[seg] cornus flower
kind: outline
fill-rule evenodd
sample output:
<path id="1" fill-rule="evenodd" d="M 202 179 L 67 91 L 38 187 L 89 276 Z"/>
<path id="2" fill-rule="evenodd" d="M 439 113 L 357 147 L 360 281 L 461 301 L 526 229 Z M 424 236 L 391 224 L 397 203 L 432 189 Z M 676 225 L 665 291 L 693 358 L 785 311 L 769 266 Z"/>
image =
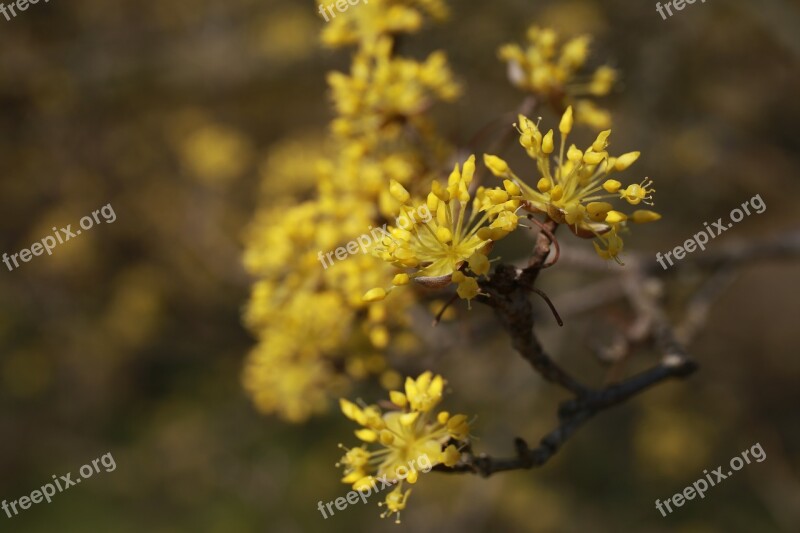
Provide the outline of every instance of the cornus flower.
<path id="1" fill-rule="evenodd" d="M 404 391 L 390 391 L 390 398 L 393 410 L 384 413 L 375 405 L 361 407 L 345 399 L 340 400 L 341 409 L 345 416 L 363 426 L 354 434 L 366 444 L 350 449 L 340 446 L 347 451 L 336 466 L 344 469 L 343 483 L 351 484 L 354 490 L 362 490 L 374 485 L 376 480 L 381 479 L 397 485 L 386 497 L 383 503 L 388 509 L 380 516 L 387 517 L 396 514 L 398 524 L 400 511 L 404 509 L 411 490 L 405 488 L 405 483 L 414 484 L 418 481 L 420 464 L 425 463 L 421 471 L 426 472 L 438 464 L 454 466 L 460 458 L 459 448 L 468 442 L 469 426 L 466 415 L 461 414 L 452 416 L 445 410 L 434 414 L 434 409 L 441 401 L 445 380 L 439 375 L 434 376 L 428 371 L 413 379 L 407 376 Z M 367 445 L 379 446 L 371 451 Z"/>
<path id="2" fill-rule="evenodd" d="M 400 204 L 399 227 L 389 227 L 389 233 L 373 250 L 374 254 L 397 267 L 413 270 L 409 273 L 399 273 L 393 280 L 392 287 L 408 284 L 412 279 L 431 288 L 443 287 L 451 283 L 457 283 L 460 298 L 471 299 L 478 295 L 478 285 L 474 276 L 488 274 L 489 264 L 487 256 L 493 242 L 503 238 L 517 227 L 518 218 L 515 212 L 521 205 L 520 199 L 511 198 L 520 194 L 519 188 L 509 180 L 505 184 L 506 189 L 478 187 L 473 200 L 468 189 L 475 171 L 475 158 L 473 154 L 463 165 L 463 170 L 456 164 L 445 187 L 435 180 L 424 204 L 415 207 L 407 190 L 396 181 L 392 181 L 389 189 L 391 194 Z M 376 288 L 367 292 L 364 298 L 367 302 L 382 300 L 388 291 L 382 288 Z M 412 215 L 422 207 L 426 207 L 431 216 L 426 220 Z M 460 270 L 466 263 L 469 268 L 467 273 Z"/>
<path id="3" fill-rule="evenodd" d="M 327 76 L 332 90 L 333 103 L 340 116 L 332 122 L 332 129 L 335 134 L 345 138 L 367 136 L 370 142 L 376 142 L 375 135 L 386 134 L 385 128 L 399 119 L 414 120 L 431 106 L 435 100 L 452 101 L 459 95 L 460 88 L 454 80 L 444 52 L 434 52 L 423 62 L 393 56 L 394 40 L 386 35 L 365 46 L 355 55 L 350 75 L 334 71 Z M 389 128 L 389 132 L 400 132 L 401 128 Z"/>
<path id="4" fill-rule="evenodd" d="M 246 234 L 245 264 L 256 280 L 243 318 L 259 341 L 247 357 L 242 376 L 243 386 L 259 410 L 298 423 L 326 409 L 330 399 L 341 396 L 352 381 L 373 375 L 389 386 L 396 386 L 401 376 L 387 367 L 384 352 L 391 342 L 393 351 L 408 353 L 416 348 L 416 340 L 408 332 L 407 310 L 413 302 L 413 293 L 398 295 L 390 304 L 368 304 L 361 298 L 370 287 L 389 285 L 396 273 L 391 265 L 371 255 L 361 255 L 321 270 L 317 254 L 341 246 L 378 223 L 378 216 L 391 217 L 396 202 L 386 190 L 390 179 L 416 187 L 431 180 L 452 151 L 424 115 L 437 101 L 454 99 L 459 92 L 443 52 L 433 52 L 423 62 L 397 55 L 395 41 L 399 34 L 417 31 L 426 16 L 437 18 L 445 14 L 444 0 L 369 0 L 338 16 L 326 26 L 324 41 L 330 46 L 357 44 L 350 69 L 328 75 L 335 114 L 327 141 L 316 142 L 278 168 L 271 166 L 263 178 L 270 183 L 316 184 L 307 201 L 286 197 L 277 203 L 270 192 Z"/>
<path id="5" fill-rule="evenodd" d="M 591 145 L 582 151 L 573 144 L 566 150 L 566 142 L 573 125 L 573 111 L 571 105 L 563 115 L 559 125 L 560 146 L 556 156 L 553 129 L 543 134 L 531 120 L 520 115 L 518 128 L 521 144 L 531 158 L 536 161 L 539 177 L 534 188 L 517 176 L 502 159 L 492 155 L 484 155 L 485 164 L 495 176 L 512 181 L 520 190 L 519 198 L 525 201 L 524 206 L 531 211 L 544 213 L 557 223 L 566 223 L 575 234 L 584 238 L 596 238 L 593 245 L 601 257 L 621 262 L 618 257 L 623 248 L 623 241 L 619 235 L 625 228 L 627 221 L 642 223 L 658 220 L 661 215 L 651 210 L 636 210 L 629 216 L 617 210 L 606 200 L 616 198 L 624 200 L 631 205 L 652 204 L 652 181 L 646 178 L 639 183 L 623 187 L 621 182 L 608 177 L 613 173 L 624 171 L 638 159 L 640 152 L 630 152 L 617 157 L 610 156 L 606 150 L 611 130 L 601 131 Z"/>
<path id="6" fill-rule="evenodd" d="M 322 32 L 322 42 L 329 47 L 337 47 L 367 41 L 380 34 L 392 34 L 413 33 L 420 29 L 424 21 L 424 15 L 429 15 L 433 20 L 444 21 L 449 13 L 448 7 L 443 0 L 369 0 L 330 20 Z"/>
<path id="7" fill-rule="evenodd" d="M 585 64 L 589 53 L 590 37 L 585 35 L 572 38 L 559 46 L 559 38 L 555 30 L 533 26 L 526 32 L 529 43 L 525 49 L 515 44 L 507 44 L 500 48 L 499 55 L 500 59 L 508 63 L 509 80 L 517 87 L 550 101 L 559 108 L 568 103 L 574 103 L 577 121 L 587 124 L 597 129 L 608 128 L 612 122 L 608 111 L 597 108 L 591 100 L 575 98 L 590 96 L 597 97 L 608 95 L 616 78 L 616 73 L 611 67 L 601 66 L 590 75 L 580 77 L 579 73 Z"/>

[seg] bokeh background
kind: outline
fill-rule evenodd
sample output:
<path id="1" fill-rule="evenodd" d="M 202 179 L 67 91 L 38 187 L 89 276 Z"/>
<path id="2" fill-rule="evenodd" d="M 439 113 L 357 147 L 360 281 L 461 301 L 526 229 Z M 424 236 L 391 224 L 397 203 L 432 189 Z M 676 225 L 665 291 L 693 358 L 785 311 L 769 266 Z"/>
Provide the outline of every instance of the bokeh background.
<path id="1" fill-rule="evenodd" d="M 290 205 L 311 191 L 313 176 L 302 169 L 308 146 L 319 142 L 331 117 L 324 73 L 347 67 L 350 51 L 322 51 L 317 39 L 323 23 L 313 2 L 257 0 L 164 0 L 153 2 L 77 0 L 34 4 L 10 22 L 0 17 L 0 249 L 11 254 L 110 202 L 118 217 L 13 271 L 0 267 L 0 499 L 13 500 L 109 451 L 118 470 L 101 474 L 13 518 L 0 514 L 1 531 L 207 531 L 212 532 L 401 531 L 799 531 L 800 523 L 799 340 L 800 262 L 763 262 L 744 268 L 719 300 L 691 352 L 703 366 L 689 381 L 666 384 L 593 420 L 544 468 L 491 477 L 426 475 L 415 488 L 401 526 L 378 519 L 377 498 L 323 520 L 315 506 L 347 493 L 333 464 L 339 457 L 338 442 L 353 442 L 351 425 L 335 412 L 297 427 L 256 413 L 240 387 L 241 366 L 253 340 L 240 322 L 250 283 L 241 265 L 242 233 L 258 205 Z M 766 201 L 766 213 L 748 217 L 709 246 L 721 247 L 728 238 L 763 239 L 799 225 L 800 152 L 800 3 L 786 0 L 697 2 L 664 22 L 651 2 L 600 0 L 466 2 L 454 0 L 450 22 L 404 40 L 402 52 L 416 57 L 444 48 L 467 91 L 457 104 L 436 107 L 438 126 L 455 144 L 463 144 L 485 124 L 517 107 L 523 96 L 509 85 L 495 51 L 501 43 L 521 41 L 529 23 L 551 25 L 566 35 L 593 33 L 593 60 L 620 68 L 623 79 L 605 105 L 614 113 L 614 151 L 642 150 L 636 172 L 655 178 L 661 222 L 634 233 L 625 246 L 650 253 L 668 250 L 757 193 Z M 432 347 L 399 365 L 404 374 L 432 367 L 450 380 L 446 409 L 476 414 L 476 450 L 508 456 L 516 434 L 533 443 L 553 426 L 561 392 L 545 385 L 516 354 L 483 308 L 433 330 L 422 328 Z M 606 375 L 589 350 L 626 311 L 618 306 L 570 317 L 562 331 L 543 312 L 542 339 L 565 366 L 587 381 L 600 384 Z M 759 441 L 768 456 L 664 519 L 653 506 Z M 589 281 L 582 274 L 555 269 L 540 281 L 554 300 Z M 384 394 L 373 384 L 352 393 L 373 401 Z M 525 164 L 512 150 L 505 153 L 516 169 Z M 647 364 L 656 355 L 643 350 L 635 356 Z M 683 285 L 674 285 L 677 310 Z"/>

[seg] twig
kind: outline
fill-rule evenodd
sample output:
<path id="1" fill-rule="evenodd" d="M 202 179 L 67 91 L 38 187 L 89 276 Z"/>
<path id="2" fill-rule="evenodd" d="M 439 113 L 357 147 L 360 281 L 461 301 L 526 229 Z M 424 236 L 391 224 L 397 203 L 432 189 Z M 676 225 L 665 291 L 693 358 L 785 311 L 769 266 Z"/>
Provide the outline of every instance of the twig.
<path id="1" fill-rule="evenodd" d="M 508 265 L 498 265 L 490 279 L 481 282 L 482 294 L 477 300 L 493 308 L 498 318 L 511 337 L 512 345 L 545 379 L 571 392 L 573 397 L 561 403 L 558 412 L 560 424 L 542 439 L 537 447 L 531 449 L 523 439 L 515 439 L 516 458 L 493 458 L 487 454 L 475 455 L 470 451 L 465 452 L 461 462 L 450 468 L 439 465 L 436 470 L 453 473 L 476 473 L 485 477 L 497 472 L 518 469 L 527 469 L 545 464 L 581 426 L 599 412 L 620 404 L 654 386 L 669 379 L 684 378 L 692 374 L 697 368 L 697 364 L 689 358 L 681 344 L 677 341 L 672 328 L 659 304 L 660 288 L 645 279 L 639 262 L 625 275 L 623 286 L 626 295 L 644 324 L 642 334 L 647 333 L 662 355 L 661 361 L 650 369 L 598 390 L 585 386 L 554 362 L 545 352 L 534 333 L 534 322 L 532 305 L 526 291 L 530 290 L 544 297 L 555 313 L 553 303 L 539 290 L 533 284 L 546 263 L 558 224 L 550 219 L 542 224 L 532 256 L 526 268 L 521 269 Z"/>

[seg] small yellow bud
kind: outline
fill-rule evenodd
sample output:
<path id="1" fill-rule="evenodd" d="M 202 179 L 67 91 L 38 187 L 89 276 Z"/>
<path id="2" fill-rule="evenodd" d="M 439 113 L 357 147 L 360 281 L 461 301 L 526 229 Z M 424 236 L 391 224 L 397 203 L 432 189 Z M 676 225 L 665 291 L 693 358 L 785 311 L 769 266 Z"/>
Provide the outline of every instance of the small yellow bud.
<path id="1" fill-rule="evenodd" d="M 627 220 L 627 215 L 618 211 L 612 210 L 607 213 L 605 220 L 606 223 L 611 224 L 616 224 L 621 222 Z"/>
<path id="2" fill-rule="evenodd" d="M 363 428 L 365 429 L 359 429 L 354 432 L 356 437 L 365 442 L 371 443 L 376 441 L 378 438 L 378 434 L 374 430 Z"/>
<path id="3" fill-rule="evenodd" d="M 402 240 L 406 242 L 409 242 L 412 236 L 410 232 L 404 229 L 397 227 L 399 228 L 392 228 L 390 232 L 392 236 L 396 239 Z M 402 224 L 406 226 L 407 222 L 404 222 Z"/>
<path id="4" fill-rule="evenodd" d="M 530 133 L 524 133 L 520 135 L 520 143 L 524 148 L 529 149 L 534 148 L 536 145 L 534 136 Z"/>
<path id="5" fill-rule="evenodd" d="M 387 446 L 391 445 L 394 441 L 394 435 L 388 430 L 383 429 L 379 435 L 379 440 L 382 445 Z"/>
<path id="6" fill-rule="evenodd" d="M 507 175 L 509 171 L 509 167 L 507 163 L 502 159 L 496 156 L 488 154 L 484 154 L 484 163 L 489 170 L 497 177 L 503 177 Z"/>
<path id="7" fill-rule="evenodd" d="M 466 415 L 460 414 L 450 418 L 447 424 L 447 428 L 451 435 L 452 436 L 458 439 L 463 439 L 469 434 L 469 427 Z"/>
<path id="8" fill-rule="evenodd" d="M 436 231 L 436 236 L 438 240 L 442 243 L 448 243 L 452 241 L 452 232 L 448 228 L 444 227 L 439 227 Z"/>
<path id="9" fill-rule="evenodd" d="M 611 132 L 610 128 L 609 130 L 605 130 L 600 132 L 592 145 L 592 150 L 596 152 L 602 152 L 606 148 L 608 144 L 607 140 Z"/>
<path id="10" fill-rule="evenodd" d="M 461 174 L 459 169 L 459 165 L 460 164 L 456 163 L 453 170 L 450 174 L 448 178 L 448 190 L 457 185 L 461 180 Z"/>
<path id="11" fill-rule="evenodd" d="M 405 427 L 409 427 L 414 424 L 420 414 L 418 410 L 413 412 L 404 414 L 399 417 L 400 424 Z"/>
<path id="12" fill-rule="evenodd" d="M 567 155 L 568 160 L 576 163 L 580 161 L 583 157 L 583 152 L 579 149 L 573 144 L 568 148 Z"/>
<path id="13" fill-rule="evenodd" d="M 559 126 L 559 131 L 563 134 L 561 135 L 566 135 L 570 133 L 573 126 L 573 111 L 572 106 L 568 106 L 561 119 Z"/>
<path id="14" fill-rule="evenodd" d="M 604 190 L 610 193 L 616 193 L 620 188 L 622 184 L 618 181 L 613 179 L 609 179 L 604 182 L 603 187 Z"/>
<path id="15" fill-rule="evenodd" d="M 563 186 L 560 184 L 554 187 L 550 192 L 550 197 L 551 201 L 557 201 L 561 199 L 563 195 Z"/>
<path id="16" fill-rule="evenodd" d="M 545 154 L 551 154 L 554 149 L 553 134 L 553 130 L 549 130 L 543 138 L 542 143 L 542 152 Z"/>
<path id="17" fill-rule="evenodd" d="M 362 411 L 357 405 L 352 402 L 343 398 L 339 398 L 341 412 L 349 419 L 362 423 L 361 421 L 365 419 L 364 415 Z"/>
<path id="18" fill-rule="evenodd" d="M 505 189 L 510 196 L 518 196 L 521 194 L 521 190 L 517 184 L 510 180 L 506 179 L 503 183 Z"/>
<path id="19" fill-rule="evenodd" d="M 403 392 L 399 391 L 393 391 L 395 390 L 389 392 L 391 402 L 401 408 L 407 406 L 407 398 Z"/>
<path id="20" fill-rule="evenodd" d="M 640 155 L 640 151 L 634 151 L 622 155 L 618 157 L 614 166 L 615 170 L 620 171 L 624 171 L 629 167 L 638 159 Z"/>
<path id="21" fill-rule="evenodd" d="M 408 284 L 410 280 L 409 275 L 405 273 L 398 273 L 393 277 L 392 284 L 396 286 L 400 286 Z"/>
<path id="22" fill-rule="evenodd" d="M 386 296 L 386 291 L 382 288 L 373 288 L 368 291 L 363 297 L 364 302 L 374 302 L 383 300 Z"/>
<path id="23" fill-rule="evenodd" d="M 494 205 L 501 204 L 505 202 L 509 199 L 508 193 L 506 191 L 498 189 L 492 189 L 486 191 L 486 195 Z"/>
<path id="24" fill-rule="evenodd" d="M 445 424 L 448 420 L 450 415 L 449 412 L 445 411 L 441 411 L 437 416 L 437 421 L 441 424 Z"/>
<path id="25" fill-rule="evenodd" d="M 434 180 L 431 187 L 431 191 L 437 198 L 443 202 L 446 202 L 450 200 L 450 195 L 446 188 L 443 187 L 439 182 Z"/>
<path id="26" fill-rule="evenodd" d="M 585 164 L 592 165 L 596 165 L 602 162 L 606 158 L 607 154 L 606 152 L 588 152 L 584 154 L 583 160 Z"/>
<path id="27" fill-rule="evenodd" d="M 552 187 L 552 181 L 548 178 L 544 177 L 539 179 L 537 183 L 537 188 L 540 192 L 544 193 L 550 191 Z"/>
<path id="28" fill-rule="evenodd" d="M 646 223 L 656 221 L 662 218 L 659 213 L 649 210 L 635 210 L 632 215 L 631 218 L 634 223 Z"/>
<path id="29" fill-rule="evenodd" d="M 466 277 L 461 271 L 454 271 L 451 277 L 452 282 L 456 283 L 460 283 L 463 282 Z"/>
<path id="30" fill-rule="evenodd" d="M 613 209 L 613 207 L 610 203 L 606 202 L 590 202 L 586 207 L 588 213 L 592 216 L 598 215 L 602 215 L 602 220 L 604 220 L 607 213 Z"/>
<path id="31" fill-rule="evenodd" d="M 408 472 L 406 479 L 407 482 L 411 484 L 415 484 L 417 482 L 418 478 L 418 472 L 414 469 L 413 469 Z"/>
<path id="32" fill-rule="evenodd" d="M 429 212 L 435 212 L 438 206 L 439 198 L 432 192 L 427 195 L 426 204 L 428 208 Z"/>
<path id="33" fill-rule="evenodd" d="M 506 232 L 510 232 L 516 229 L 518 224 L 518 216 L 514 213 L 509 211 L 505 211 L 500 213 L 494 221 L 490 224 L 490 228 L 494 229 L 496 228 L 501 229 Z"/>
<path id="34" fill-rule="evenodd" d="M 406 203 L 410 199 L 410 195 L 406 189 L 400 183 L 393 179 L 391 179 L 389 189 L 390 193 L 396 200 L 402 204 Z"/>
<path id="35" fill-rule="evenodd" d="M 492 230 L 487 227 L 483 227 L 478 230 L 476 234 L 478 238 L 484 241 L 491 240 L 491 236 Z"/>
<path id="36" fill-rule="evenodd" d="M 473 153 L 467 160 L 463 165 L 462 178 L 465 184 L 468 185 L 470 184 L 473 178 L 475 170 L 475 157 Z"/>

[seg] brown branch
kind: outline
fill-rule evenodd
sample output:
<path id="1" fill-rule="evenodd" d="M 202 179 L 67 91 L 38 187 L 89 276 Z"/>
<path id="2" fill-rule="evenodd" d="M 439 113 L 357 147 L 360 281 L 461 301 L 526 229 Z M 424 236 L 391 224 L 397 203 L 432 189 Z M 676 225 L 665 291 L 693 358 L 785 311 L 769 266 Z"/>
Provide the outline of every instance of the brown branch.
<path id="1" fill-rule="evenodd" d="M 546 379 L 561 386 L 577 395 L 584 395 L 589 390 L 561 369 L 545 352 L 533 332 L 534 320 L 533 307 L 529 297 L 529 285 L 520 284 L 524 273 L 519 273 L 516 268 L 506 265 L 499 265 L 490 279 L 481 283 L 481 291 L 486 294 L 475 299 L 492 307 L 511 338 L 513 347 Z"/>
<path id="2" fill-rule="evenodd" d="M 678 341 L 659 303 L 659 291 L 651 289 L 638 265 L 625 280 L 624 290 L 633 307 L 646 325 L 644 329 L 662 355 L 661 361 L 652 368 L 598 390 L 592 389 L 581 383 L 558 365 L 546 353 L 534 333 L 534 315 L 529 293 L 538 290 L 532 286 L 546 263 L 558 224 L 549 220 L 543 224 L 528 266 L 523 269 L 508 265 L 499 265 L 489 280 L 481 282 L 482 295 L 476 299 L 493 308 L 497 317 L 510 336 L 513 347 L 547 380 L 562 387 L 572 393 L 573 397 L 561 403 L 558 411 L 559 425 L 541 439 L 537 447 L 531 449 L 523 439 L 515 439 L 516 456 L 509 458 L 494 458 L 486 454 L 474 455 L 470 449 L 465 451 L 461 462 L 452 467 L 438 466 L 435 470 L 453 473 L 476 473 L 485 477 L 497 472 L 519 469 L 529 469 L 546 463 L 583 424 L 600 412 L 620 404 L 654 386 L 667 380 L 687 377 L 697 369 L 697 364 L 690 359 Z"/>

